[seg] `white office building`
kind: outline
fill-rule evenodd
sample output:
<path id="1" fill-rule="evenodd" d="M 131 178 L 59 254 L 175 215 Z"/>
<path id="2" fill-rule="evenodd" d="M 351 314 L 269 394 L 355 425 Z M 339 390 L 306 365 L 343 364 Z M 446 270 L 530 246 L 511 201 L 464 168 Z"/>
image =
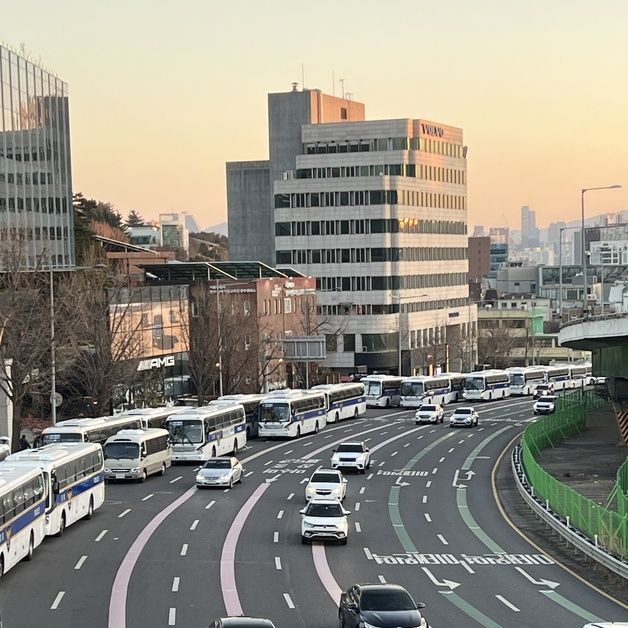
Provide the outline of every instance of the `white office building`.
<path id="1" fill-rule="evenodd" d="M 437 369 L 466 370 L 474 363 L 477 313 L 468 296 L 467 223 L 467 164 L 462 129 L 420 119 L 387 120 L 306 124 L 301 127 L 302 152 L 296 156 L 294 168 L 273 181 L 276 266 L 293 268 L 317 278 L 319 326 L 327 338 L 327 366 L 345 374 L 358 371 L 398 373 L 401 364 L 402 375 L 433 372 Z"/>

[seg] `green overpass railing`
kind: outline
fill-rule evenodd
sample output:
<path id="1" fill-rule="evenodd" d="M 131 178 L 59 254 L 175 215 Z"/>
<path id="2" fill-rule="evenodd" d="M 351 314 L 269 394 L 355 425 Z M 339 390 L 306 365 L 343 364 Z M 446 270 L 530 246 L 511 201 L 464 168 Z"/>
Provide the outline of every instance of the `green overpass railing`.
<path id="1" fill-rule="evenodd" d="M 628 460 L 619 469 L 614 491 L 617 507 L 616 511 L 599 505 L 558 480 L 542 468 L 534 457 L 544 449 L 554 446 L 563 440 L 581 432 L 585 427 L 587 412 L 606 403 L 602 399 L 588 392 L 583 394 L 573 394 L 560 399 L 555 413 L 528 426 L 523 433 L 521 456 L 527 478 L 537 497 L 547 501 L 552 510 L 567 521 L 570 526 L 580 531 L 608 551 L 619 556 L 624 560 L 628 558 L 628 497 L 626 491 L 628 487 Z"/>

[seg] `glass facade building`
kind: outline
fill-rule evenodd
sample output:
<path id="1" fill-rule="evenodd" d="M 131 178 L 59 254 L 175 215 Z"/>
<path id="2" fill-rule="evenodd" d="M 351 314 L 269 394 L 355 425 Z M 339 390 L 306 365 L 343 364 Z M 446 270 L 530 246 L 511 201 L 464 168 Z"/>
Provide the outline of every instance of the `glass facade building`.
<path id="1" fill-rule="evenodd" d="M 0 46 L 0 264 L 6 265 L 10 254 L 13 265 L 18 258 L 21 268 L 32 269 L 44 267 L 69 268 L 75 265 L 75 257 L 70 148 L 68 85 L 52 74 L 7 48 Z"/>

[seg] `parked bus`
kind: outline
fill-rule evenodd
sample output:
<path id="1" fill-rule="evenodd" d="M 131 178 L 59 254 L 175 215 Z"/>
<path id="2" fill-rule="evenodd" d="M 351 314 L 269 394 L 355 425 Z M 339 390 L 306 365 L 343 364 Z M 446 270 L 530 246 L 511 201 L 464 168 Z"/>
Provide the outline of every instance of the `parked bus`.
<path id="1" fill-rule="evenodd" d="M 39 468 L 24 469 L 14 466 L 6 461 L 0 462 L 0 575 L 4 574 L 23 559 L 31 561 L 35 548 L 40 545 L 45 535 L 45 522 L 46 498 L 43 473 Z"/>
<path id="2" fill-rule="evenodd" d="M 546 372 L 546 368 L 532 367 L 512 367 L 507 369 L 510 375 L 510 394 L 514 396 L 528 396 L 533 394 L 537 385 L 545 382 Z"/>
<path id="3" fill-rule="evenodd" d="M 59 422 L 55 425 L 44 429 L 42 433 L 43 445 L 71 442 L 92 442 L 104 445 L 107 439 L 122 429 L 137 429 L 142 427 L 141 417 L 135 416 L 117 415 L 106 417 L 73 419 Z"/>
<path id="4" fill-rule="evenodd" d="M 590 384 L 592 377 L 592 368 L 590 363 L 586 363 L 582 364 L 569 364 L 571 382 L 573 388 L 581 388 Z"/>
<path id="5" fill-rule="evenodd" d="M 156 428 L 141 428 L 143 429 L 122 430 L 108 439 L 104 446 L 105 470 L 106 478 L 118 480 L 135 479 L 145 481 L 149 475 L 159 473 L 163 475 L 171 465 L 172 453 L 170 445 L 170 435 L 167 430 Z"/>
<path id="6" fill-rule="evenodd" d="M 327 402 L 325 394 L 321 391 L 281 390 L 270 393 L 267 398 L 260 403 L 259 428 L 259 437 L 284 437 L 293 438 L 309 433 L 316 433 L 326 425 Z"/>
<path id="7" fill-rule="evenodd" d="M 455 374 L 446 374 L 435 376 L 417 376 L 404 378 L 401 385 L 401 394 L 400 405 L 404 407 L 417 408 L 424 404 L 439 404 L 443 405 L 458 400 L 459 394 L 459 387 L 464 384 L 459 383 L 464 380 L 464 376 Z"/>
<path id="8" fill-rule="evenodd" d="M 120 416 L 138 418 L 140 419 L 142 428 L 164 428 L 167 418 L 182 411 L 182 407 L 165 407 L 143 408 L 137 408 L 126 411 Z"/>
<path id="9" fill-rule="evenodd" d="M 568 366 L 551 366 L 545 368 L 546 372 L 546 383 L 552 383 L 555 391 L 567 389 L 572 387 L 570 367 Z"/>
<path id="10" fill-rule="evenodd" d="M 263 394 L 233 394 L 231 395 L 224 395 L 220 397 L 216 401 L 212 401 L 209 405 L 224 402 L 228 402 L 241 404 L 244 408 L 246 416 L 246 425 L 247 439 L 259 436 L 258 426 L 259 422 L 259 403 L 267 397 Z"/>
<path id="11" fill-rule="evenodd" d="M 386 375 L 371 375 L 362 379 L 361 382 L 364 386 L 367 407 L 398 407 L 400 404 L 400 393 L 402 377 Z"/>
<path id="12" fill-rule="evenodd" d="M 478 371 L 467 374 L 466 379 L 464 396 L 466 400 L 489 400 L 510 397 L 510 379 L 508 371 L 493 369 Z"/>
<path id="13" fill-rule="evenodd" d="M 45 508 L 45 534 L 61 536 L 66 528 L 82 518 L 90 519 L 95 511 L 103 505 L 105 497 L 105 478 L 102 448 L 98 443 L 68 443 L 46 445 L 38 449 L 24 450 L 13 454 L 6 460 L 16 467 L 26 470 L 37 469 L 43 472 L 46 499 Z"/>
<path id="14" fill-rule="evenodd" d="M 186 408 L 182 411 L 169 417 L 166 422 L 166 427 L 170 434 L 172 446 L 172 460 L 176 462 L 196 461 L 206 461 L 210 458 L 236 452 L 245 446 L 247 441 L 245 412 L 242 404 L 216 404 L 218 405 L 195 408 Z"/>
<path id="15" fill-rule="evenodd" d="M 325 384 L 317 385 L 312 387 L 312 391 L 321 391 L 326 395 L 327 403 L 327 422 L 337 422 L 344 419 L 351 418 L 356 418 L 366 413 L 366 401 L 364 391 L 364 385 L 360 383 L 338 383 L 336 384 Z"/>
<path id="16" fill-rule="evenodd" d="M 454 402 L 462 400 L 466 381 L 466 375 L 462 373 L 442 373 L 439 377 L 445 377 L 449 378 L 452 393 L 451 397 L 451 401 Z"/>

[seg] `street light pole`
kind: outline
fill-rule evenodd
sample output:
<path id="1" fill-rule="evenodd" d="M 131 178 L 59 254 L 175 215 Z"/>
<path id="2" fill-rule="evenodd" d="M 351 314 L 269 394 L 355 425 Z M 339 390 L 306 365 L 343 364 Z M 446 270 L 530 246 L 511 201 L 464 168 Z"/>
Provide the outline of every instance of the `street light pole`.
<path id="1" fill-rule="evenodd" d="M 50 258 L 49 271 L 49 283 L 50 305 L 50 322 L 51 344 L 50 348 L 51 354 L 51 393 L 50 397 L 51 407 L 51 423 L 54 427 L 57 419 L 56 406 L 56 350 L 55 327 L 55 314 L 54 291 L 53 273 L 52 262 L 52 258 Z"/>
<path id="2" fill-rule="evenodd" d="M 219 379 L 219 395 L 223 397 L 223 373 L 222 350 L 222 341 L 221 318 L 220 306 L 219 287 L 219 280 L 216 278 L 216 295 L 217 317 L 218 346 L 218 357 Z"/>
<path id="3" fill-rule="evenodd" d="M 585 188 L 581 188 L 581 257 L 583 281 L 583 317 L 585 316 L 587 309 L 587 284 L 585 247 L 585 192 L 589 191 L 600 190 L 617 189 L 622 188 L 622 185 L 618 184 L 607 186 L 601 186 Z"/>

